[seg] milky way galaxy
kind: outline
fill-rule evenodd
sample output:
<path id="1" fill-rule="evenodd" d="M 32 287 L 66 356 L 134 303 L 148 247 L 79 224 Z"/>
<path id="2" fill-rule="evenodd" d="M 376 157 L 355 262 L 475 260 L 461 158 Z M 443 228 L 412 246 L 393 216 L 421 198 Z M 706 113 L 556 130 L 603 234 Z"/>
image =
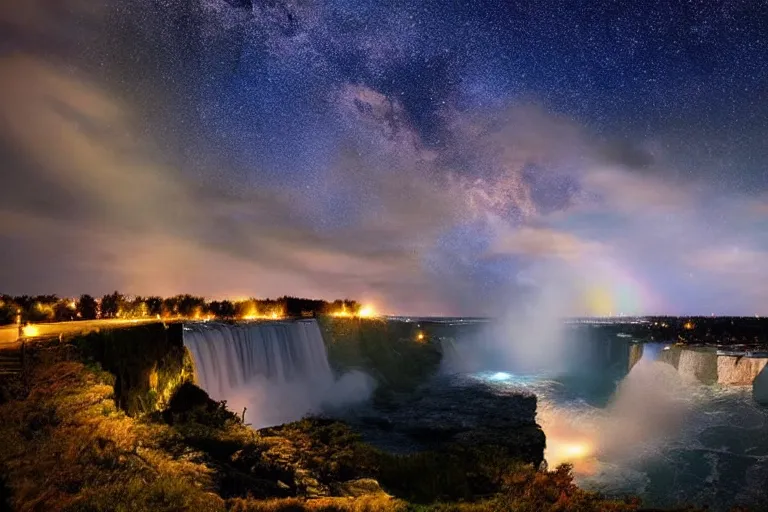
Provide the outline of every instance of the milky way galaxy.
<path id="1" fill-rule="evenodd" d="M 569 314 L 768 314 L 768 18 L 766 2 L 606 2 L 507 1 L 193 0 L 150 1 L 10 0 L 0 5 L 0 158 L 3 163 L 0 196 L 0 284 L 6 293 L 102 294 L 116 288 L 128 293 L 167 295 L 186 292 L 214 297 L 298 295 L 325 298 L 354 297 L 389 313 L 432 315 L 494 315 L 544 290 L 556 290 L 561 312 Z"/>

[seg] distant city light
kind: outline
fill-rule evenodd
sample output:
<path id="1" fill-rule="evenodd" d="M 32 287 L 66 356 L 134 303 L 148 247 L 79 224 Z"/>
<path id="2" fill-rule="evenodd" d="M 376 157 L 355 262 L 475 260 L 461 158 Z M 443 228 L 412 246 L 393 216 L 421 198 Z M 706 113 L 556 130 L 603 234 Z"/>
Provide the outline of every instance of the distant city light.
<path id="1" fill-rule="evenodd" d="M 417 341 L 423 341 L 425 337 L 424 333 L 420 332 L 419 332 L 416 337 Z"/>
<path id="2" fill-rule="evenodd" d="M 371 306 L 367 305 L 367 306 L 362 306 L 358 313 L 358 316 L 362 318 L 367 318 L 375 316 L 375 311 Z"/>
<path id="3" fill-rule="evenodd" d="M 278 309 L 272 311 L 268 313 L 260 313 L 253 308 L 249 312 L 249 313 L 240 317 L 241 320 L 251 321 L 256 320 L 274 320 L 282 318 L 285 316 L 283 311 Z"/>
<path id="4" fill-rule="evenodd" d="M 359 317 L 360 318 L 371 318 L 377 316 L 375 309 L 369 305 L 365 305 L 361 307 L 357 313 L 352 313 L 343 305 L 341 310 L 331 313 L 331 316 L 341 318 Z"/>

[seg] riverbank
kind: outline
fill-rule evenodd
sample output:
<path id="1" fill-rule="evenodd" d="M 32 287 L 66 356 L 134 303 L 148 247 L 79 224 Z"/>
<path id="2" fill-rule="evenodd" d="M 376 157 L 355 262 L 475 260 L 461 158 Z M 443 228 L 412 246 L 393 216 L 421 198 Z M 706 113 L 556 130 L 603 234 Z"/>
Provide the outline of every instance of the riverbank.
<path id="1" fill-rule="evenodd" d="M 17 389 L 0 408 L 0 435 L 5 441 L 0 449 L 5 505 L 12 510 L 330 510 L 639 510 L 636 501 L 604 501 L 599 495 L 576 488 L 566 466 L 553 471 L 540 471 L 490 443 L 470 446 L 448 441 L 427 451 L 406 455 L 393 455 L 363 442 L 357 433 L 341 422 L 323 419 L 311 419 L 259 431 L 252 430 L 236 415 L 187 384 L 187 396 L 175 394 L 163 411 L 129 416 L 115 405 L 115 375 L 94 364 L 84 365 L 78 346 L 64 342 L 36 346 L 31 355 L 27 389 Z"/>

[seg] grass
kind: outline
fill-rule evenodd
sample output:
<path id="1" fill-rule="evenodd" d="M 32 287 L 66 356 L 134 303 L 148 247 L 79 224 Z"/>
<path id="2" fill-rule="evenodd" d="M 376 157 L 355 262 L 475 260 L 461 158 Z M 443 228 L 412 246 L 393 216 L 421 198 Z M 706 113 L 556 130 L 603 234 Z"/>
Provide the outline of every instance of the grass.
<path id="1" fill-rule="evenodd" d="M 213 480 L 210 470 L 203 465 L 175 459 L 157 444 L 160 427 L 138 421 L 115 407 L 114 390 L 108 378 L 101 372 L 86 368 L 82 363 L 66 360 L 50 361 L 36 366 L 31 376 L 31 391 L 25 399 L 10 400 L 0 406 L 0 439 L 0 464 L 7 474 L 6 489 L 12 493 L 13 510 L 114 510 L 118 505 L 127 511 L 143 503 L 150 507 L 141 510 L 178 510 L 175 496 L 193 500 L 206 500 L 204 489 L 211 489 Z"/>

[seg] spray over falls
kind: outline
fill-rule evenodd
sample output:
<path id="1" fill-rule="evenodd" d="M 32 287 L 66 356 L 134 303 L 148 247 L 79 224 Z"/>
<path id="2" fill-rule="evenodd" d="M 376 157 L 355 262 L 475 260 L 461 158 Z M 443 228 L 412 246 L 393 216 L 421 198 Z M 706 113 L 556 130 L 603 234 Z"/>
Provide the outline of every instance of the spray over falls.
<path id="1" fill-rule="evenodd" d="M 296 420 L 310 413 L 318 412 L 325 406 L 338 406 L 367 398 L 372 390 L 372 380 L 362 372 L 350 372 L 337 378 L 331 370 L 321 332 L 316 320 L 300 320 L 234 324 L 200 323 L 184 325 L 184 344 L 193 357 L 197 382 L 214 400 L 226 400 L 231 410 L 240 411 L 247 407 L 247 422 L 259 428 Z"/>

